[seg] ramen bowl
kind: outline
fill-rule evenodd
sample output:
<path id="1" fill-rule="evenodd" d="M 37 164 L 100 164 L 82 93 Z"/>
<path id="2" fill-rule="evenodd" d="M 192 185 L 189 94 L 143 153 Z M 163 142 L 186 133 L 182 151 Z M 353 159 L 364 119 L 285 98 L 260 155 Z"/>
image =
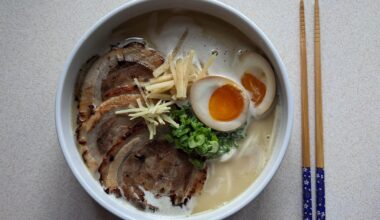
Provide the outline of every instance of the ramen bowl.
<path id="1" fill-rule="evenodd" d="M 290 91 L 286 70 L 278 53 L 268 38 L 251 20 L 235 9 L 225 4 L 215 1 L 187 1 L 161 0 L 159 1 L 132 1 L 117 8 L 101 19 L 91 28 L 84 35 L 78 42 L 70 54 L 58 83 L 56 98 L 56 127 L 59 141 L 66 160 L 76 178 L 89 195 L 106 209 L 123 219 L 222 219 L 238 211 L 254 199 L 267 185 L 280 165 L 286 151 L 290 138 L 293 119 L 293 101 Z M 75 136 L 75 125 L 73 111 L 75 86 L 79 70 L 83 64 L 92 56 L 103 50 L 99 45 L 103 45 L 114 29 L 123 23 L 137 16 L 147 13 L 166 9 L 187 10 L 204 13 L 220 19 L 239 29 L 265 56 L 270 62 L 275 73 L 277 86 L 278 100 L 281 104 L 280 119 L 276 125 L 276 133 L 273 139 L 271 154 L 262 171 L 246 190 L 229 202 L 217 208 L 187 216 L 169 216 L 141 211 L 105 193 L 103 188 L 87 169 L 77 148 Z"/>

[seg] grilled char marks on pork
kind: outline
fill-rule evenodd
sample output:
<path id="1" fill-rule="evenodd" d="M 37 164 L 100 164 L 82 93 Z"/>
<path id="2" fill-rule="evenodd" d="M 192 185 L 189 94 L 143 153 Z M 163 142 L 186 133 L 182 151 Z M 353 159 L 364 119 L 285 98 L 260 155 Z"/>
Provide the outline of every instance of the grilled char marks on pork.
<path id="1" fill-rule="evenodd" d="M 124 143 L 114 147 L 107 156 L 108 158 L 104 160 L 99 170 L 101 176 L 100 180 L 104 185 L 107 193 L 114 193 L 117 197 L 122 195 L 139 209 L 157 210 L 158 209 L 146 200 L 144 190 L 152 193 L 158 198 L 164 196 L 168 196 L 171 200 L 173 206 L 179 206 L 186 205 L 187 201 L 194 195 L 200 192 L 206 179 L 207 173 L 206 168 L 202 170 L 198 170 L 188 161 L 189 159 L 185 153 L 177 149 L 166 141 L 147 141 L 148 132 L 144 129 L 141 134 L 139 131 L 136 137 L 131 137 Z"/>
<path id="2" fill-rule="evenodd" d="M 126 115 L 116 115 L 115 111 L 121 108 L 126 108 L 127 106 L 135 104 L 135 100 L 140 95 L 119 95 L 121 96 L 114 97 L 104 102 L 96 109 L 94 114 L 86 121 L 79 125 L 77 137 L 79 145 L 79 149 L 86 164 L 92 173 L 96 172 L 104 156 L 111 147 L 125 136 L 141 120 L 138 119 L 132 120 Z"/>
<path id="3" fill-rule="evenodd" d="M 141 82 L 145 82 L 152 77 L 152 70 L 138 63 L 132 62 L 125 62 L 120 64 L 117 68 L 111 70 L 106 78 L 102 82 L 102 86 L 101 90 L 102 94 L 102 100 L 105 100 L 111 97 L 119 95 L 125 93 L 139 93 L 138 88 L 134 84 L 134 78 L 137 78 Z"/>
<path id="4" fill-rule="evenodd" d="M 154 141 L 147 144 L 145 147 L 133 149 L 126 158 L 121 168 L 120 173 L 122 188 L 125 196 L 133 197 L 135 191 L 139 195 L 141 190 L 140 187 L 152 193 L 157 197 L 167 196 L 171 198 L 172 205 L 177 206 L 186 205 L 187 201 L 195 194 L 200 192 L 206 179 L 206 169 L 200 170 L 196 169 L 189 161 L 188 156 L 183 152 L 174 148 L 172 145 L 165 141 Z M 144 203 L 144 199 L 139 201 Z"/>
<path id="5" fill-rule="evenodd" d="M 122 47 L 114 48 L 102 57 L 92 59 L 82 68 L 82 72 L 88 70 L 83 80 L 79 78 L 78 81 L 83 81 L 80 85 L 79 93 L 77 138 L 78 140 L 80 151 L 86 164 L 92 172 L 96 172 L 106 153 L 138 120 L 130 121 L 128 116 L 115 116 L 114 111 L 136 104 L 136 99 L 140 96 L 137 89 L 134 85 L 134 77 L 141 81 L 146 81 L 153 77 L 152 71 L 163 63 L 163 58 L 158 52 L 145 46 L 144 44 L 136 42 L 130 42 Z"/>
<path id="6" fill-rule="evenodd" d="M 133 78 L 137 78 L 142 81 L 145 81 L 152 77 L 152 71 L 161 65 L 164 61 L 163 57 L 156 51 L 147 47 L 143 44 L 135 42 L 128 44 L 122 48 L 114 48 L 109 52 L 95 61 L 94 63 L 88 71 L 80 89 L 79 108 L 78 122 L 86 121 L 101 102 L 118 95 L 123 94 L 128 94 L 134 91 L 133 82 Z"/>
<path id="7" fill-rule="evenodd" d="M 114 145 L 107 153 L 102 162 L 98 170 L 100 176 L 99 180 L 105 188 L 107 192 L 115 193 L 116 197 L 120 197 L 121 195 L 118 185 L 119 185 L 117 179 L 119 168 L 124 160 L 127 153 L 133 148 L 140 148 L 145 146 L 145 144 L 149 142 L 149 134 L 145 127 L 141 126 L 139 123 L 138 126 L 133 127 L 128 134 L 125 135 L 123 140 L 121 140 Z"/>
<path id="8" fill-rule="evenodd" d="M 163 59 L 158 52 L 145 46 L 145 44 L 135 42 L 128 43 L 124 46 L 115 48 L 103 56 L 92 59 L 82 71 L 87 72 L 84 79 L 77 79 L 80 85 L 76 92 L 76 98 L 78 102 L 78 116 L 77 139 L 82 157 L 92 174 L 99 174 L 99 180 L 106 192 L 117 197 L 123 197 L 139 209 L 155 211 L 159 208 L 151 204 L 145 193 L 149 190 L 156 198 L 169 197 L 173 206 L 184 206 L 190 198 L 201 191 L 207 176 L 207 169 L 198 170 L 190 163 L 188 155 L 177 149 L 169 143 L 161 139 L 168 127 L 163 126 L 159 128 L 158 133 L 155 140 L 149 140 L 149 132 L 142 119 L 131 120 L 127 114 L 116 115 L 115 111 L 136 105 L 136 98 L 142 98 L 134 83 L 134 77 L 143 83 L 153 77 L 152 72 L 163 63 Z"/>

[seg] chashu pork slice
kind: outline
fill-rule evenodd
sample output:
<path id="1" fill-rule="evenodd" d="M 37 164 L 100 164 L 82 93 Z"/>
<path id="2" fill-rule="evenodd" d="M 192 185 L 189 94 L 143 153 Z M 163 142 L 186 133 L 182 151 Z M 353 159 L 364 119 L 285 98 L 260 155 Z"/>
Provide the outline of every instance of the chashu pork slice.
<path id="1" fill-rule="evenodd" d="M 99 169 L 100 177 L 100 182 L 104 185 L 106 193 L 112 193 L 119 197 L 122 195 L 136 207 L 143 210 L 149 209 L 154 211 L 158 209 L 146 199 L 144 191 L 149 191 L 157 198 L 165 196 L 170 198 L 173 206 L 179 206 L 186 205 L 187 201 L 193 196 L 199 193 L 202 189 L 207 176 L 207 169 L 198 170 L 189 161 L 189 157 L 183 152 L 177 149 L 168 142 L 161 140 L 149 141 L 149 133 L 145 128 L 139 130 L 135 130 L 135 134 L 129 137 L 123 142 L 116 145 L 110 150 Z"/>
<path id="2" fill-rule="evenodd" d="M 115 111 L 136 104 L 136 98 L 141 97 L 138 95 L 133 95 L 125 94 L 115 97 L 113 97 L 102 103 L 95 111 L 88 120 L 81 124 L 78 129 L 77 138 L 79 145 L 79 150 L 87 166 L 92 173 L 96 172 L 104 157 L 110 148 L 118 142 L 122 140 L 131 133 L 133 129 L 138 123 L 142 123 L 142 121 L 138 119 L 132 120 L 126 115 L 116 115 Z"/>
<path id="3" fill-rule="evenodd" d="M 79 108 L 78 119 L 79 123 L 86 121 L 101 102 L 118 95 L 125 94 L 137 93 L 137 89 L 134 84 L 134 78 L 136 78 L 140 81 L 146 81 L 153 76 L 152 74 L 153 70 L 160 66 L 164 61 L 163 57 L 156 51 L 145 46 L 145 44 L 137 42 L 131 42 L 121 48 L 114 48 L 109 52 L 95 61 L 89 69 L 81 85 L 79 99 Z"/>
<path id="4" fill-rule="evenodd" d="M 104 187 L 107 193 L 114 193 L 117 197 L 121 197 L 121 191 L 119 190 L 117 178 L 120 166 L 124 160 L 124 156 L 133 148 L 139 148 L 143 147 L 150 142 L 149 137 L 149 133 L 146 128 L 139 124 L 132 128 L 130 133 L 125 139 L 118 142 L 108 151 L 101 164 L 98 170 L 100 176 L 99 180 Z"/>

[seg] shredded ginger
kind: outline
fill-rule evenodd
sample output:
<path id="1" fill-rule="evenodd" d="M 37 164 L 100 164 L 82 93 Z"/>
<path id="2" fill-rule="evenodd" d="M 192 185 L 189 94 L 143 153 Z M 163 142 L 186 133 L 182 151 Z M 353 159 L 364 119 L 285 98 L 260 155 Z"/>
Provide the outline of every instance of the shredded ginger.
<path id="1" fill-rule="evenodd" d="M 200 68 L 192 62 L 196 55 L 194 50 L 191 50 L 186 56 L 174 60 L 173 56 L 176 56 L 172 53 L 169 54 L 166 60 L 163 64 L 153 71 L 154 78 L 150 79 L 149 82 L 141 84 L 137 79 L 134 79 L 135 82 L 143 99 L 139 98 L 137 100 L 138 107 L 133 107 L 123 110 L 116 111 L 115 114 L 127 114 L 132 120 L 140 117 L 144 119 L 149 131 L 151 140 L 156 134 L 156 128 L 158 125 L 168 123 L 178 129 L 179 125 L 169 115 L 171 108 L 170 106 L 174 104 L 177 99 L 186 99 L 188 89 L 193 82 L 206 76 L 208 72 L 208 69 L 215 61 L 217 54 L 212 52 L 212 54 L 202 68 Z M 158 100 L 156 103 L 151 102 L 153 99 Z"/>
<path id="2" fill-rule="evenodd" d="M 181 58 L 174 60 L 173 53 L 169 54 L 165 62 L 153 72 L 153 77 L 149 82 L 144 84 L 144 88 L 149 91 L 148 98 L 155 99 L 160 99 L 162 98 L 166 100 L 170 99 L 167 94 L 170 92 L 172 100 L 183 99 L 187 99 L 187 92 L 192 83 L 199 79 L 203 78 L 207 75 L 208 69 L 215 61 L 217 55 L 216 53 L 212 53 L 208 60 L 204 65 L 203 68 L 199 68 L 193 61 L 196 56 L 195 51 L 191 50 L 187 55 Z"/>
<path id="3" fill-rule="evenodd" d="M 169 113 L 171 108 L 170 105 L 175 103 L 172 101 L 168 101 L 160 100 L 154 104 L 147 98 L 147 94 L 143 91 L 140 84 L 137 79 L 134 79 L 136 84 L 139 89 L 140 93 L 143 98 L 143 102 L 140 97 L 136 100 L 138 107 L 134 107 L 123 110 L 116 111 L 115 114 L 127 114 L 132 120 L 140 117 L 144 119 L 149 131 L 150 137 L 148 138 L 152 139 L 156 134 L 156 128 L 159 124 L 164 125 L 166 122 L 170 124 L 175 127 L 180 127 L 167 113 Z"/>

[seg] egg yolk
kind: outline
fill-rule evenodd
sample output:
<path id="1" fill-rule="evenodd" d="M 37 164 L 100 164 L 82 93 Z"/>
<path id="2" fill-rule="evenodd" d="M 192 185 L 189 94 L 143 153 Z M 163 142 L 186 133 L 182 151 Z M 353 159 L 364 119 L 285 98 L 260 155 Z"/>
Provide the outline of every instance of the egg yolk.
<path id="1" fill-rule="evenodd" d="M 240 90 L 234 86 L 229 84 L 226 84 L 216 89 L 212 94 L 209 101 L 209 111 L 211 115 L 215 120 L 224 121 L 228 121 L 232 120 L 236 118 L 240 115 L 243 110 L 244 106 L 244 100 Z"/>
<path id="2" fill-rule="evenodd" d="M 243 77 L 241 79 L 242 84 L 246 90 L 247 90 L 252 94 L 252 98 L 250 99 L 256 104 L 254 105 L 259 105 L 263 100 L 265 96 L 266 92 L 266 85 L 261 81 L 257 78 L 251 74 L 247 73 L 244 73 Z"/>

